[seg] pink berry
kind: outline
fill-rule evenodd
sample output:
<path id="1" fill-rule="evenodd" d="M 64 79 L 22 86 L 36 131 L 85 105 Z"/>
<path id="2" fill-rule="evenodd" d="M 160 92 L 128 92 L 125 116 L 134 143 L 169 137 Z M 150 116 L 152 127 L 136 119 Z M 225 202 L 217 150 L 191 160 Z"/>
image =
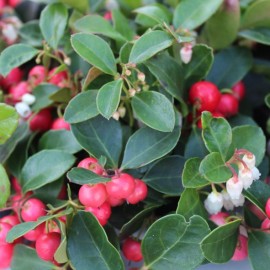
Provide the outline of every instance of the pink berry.
<path id="1" fill-rule="evenodd" d="M 15 85 L 10 87 L 9 92 L 11 96 L 11 99 L 13 103 L 17 103 L 17 102 L 21 101 L 21 99 L 23 95 L 31 92 L 31 88 L 29 84 L 27 82 L 23 81 Z"/>
<path id="2" fill-rule="evenodd" d="M 61 242 L 61 236 L 60 234 L 55 232 L 50 232 L 52 233 L 45 233 L 40 235 L 36 241 L 36 246 L 35 244 L 37 254 L 40 258 L 46 261 L 53 261 L 54 259 L 54 255 L 59 246 Z"/>
<path id="3" fill-rule="evenodd" d="M 98 160 L 92 157 L 88 157 L 80 161 L 77 167 L 79 167 L 90 170 L 95 173 L 99 175 L 103 175 L 104 171 L 103 167 L 100 164 L 99 166 Z"/>
<path id="4" fill-rule="evenodd" d="M 131 238 L 127 238 L 123 243 L 122 248 L 123 253 L 126 258 L 131 261 L 138 262 L 142 260 L 143 258 L 141 250 L 141 243 Z"/>
<path id="5" fill-rule="evenodd" d="M 261 225 L 261 229 L 265 230 L 263 231 L 269 233 L 270 233 L 270 219 L 266 218 L 265 218 Z"/>
<path id="6" fill-rule="evenodd" d="M 83 205 L 91 207 L 98 207 L 102 205 L 106 200 L 107 196 L 106 188 L 105 188 L 104 184 L 100 183 L 99 184 L 91 185 L 85 184 L 80 187 L 78 196 L 79 198 L 79 200 Z"/>
<path id="7" fill-rule="evenodd" d="M 14 245 L 13 244 L 5 243 L 0 243 L 0 269 L 5 269 L 9 267 L 10 266 L 13 254 Z"/>
<path id="8" fill-rule="evenodd" d="M 265 211 L 268 218 L 270 218 L 270 198 L 268 198 L 268 199 L 265 206 Z"/>
<path id="9" fill-rule="evenodd" d="M 28 77 L 28 81 L 29 81 L 31 85 L 36 86 L 45 81 L 46 80 L 47 70 L 44 66 L 40 65 L 35 65 L 29 72 Z"/>
<path id="10" fill-rule="evenodd" d="M 96 207 L 86 207 L 85 210 L 92 213 L 97 219 L 102 226 L 106 225 L 107 222 L 111 215 L 111 207 L 109 203 L 108 202 L 104 202 L 101 206 L 94 208 Z"/>
<path id="11" fill-rule="evenodd" d="M 112 20 L 112 15 L 111 11 L 107 11 L 103 16 L 103 18 L 109 21 Z"/>
<path id="12" fill-rule="evenodd" d="M 67 71 L 61 71 L 55 74 L 57 67 L 50 70 L 48 75 L 49 79 L 48 82 L 62 88 L 63 87 L 67 86 L 67 83 L 68 75 Z"/>
<path id="13" fill-rule="evenodd" d="M 233 93 L 232 94 L 234 97 L 240 101 L 244 98 L 245 94 L 245 86 L 243 82 L 241 81 L 240 81 L 236 83 L 232 88 Z"/>
<path id="14" fill-rule="evenodd" d="M 131 204 L 137 204 L 139 202 L 144 200 L 147 196 L 148 190 L 147 186 L 142 180 L 138 179 L 134 179 L 135 181 L 135 188 L 132 194 L 127 197 L 127 202 Z"/>
<path id="15" fill-rule="evenodd" d="M 248 254 L 248 238 L 240 234 L 239 233 L 238 239 L 238 243 L 237 243 L 235 251 L 233 257 L 231 259 L 234 261 L 238 261 L 245 260 L 247 258 Z"/>
<path id="16" fill-rule="evenodd" d="M 65 122 L 66 121 L 62 118 L 58 118 L 54 120 L 51 127 L 52 130 L 58 130 L 63 129 L 70 130 L 70 126 L 69 123 Z"/>
<path id="17" fill-rule="evenodd" d="M 135 187 L 135 183 L 134 178 L 130 175 L 126 173 L 121 173 L 120 175 L 116 175 L 112 177 L 111 181 L 106 183 L 106 185 L 107 193 L 109 197 L 113 197 L 119 199 L 127 199 L 134 191 Z"/>
<path id="18" fill-rule="evenodd" d="M 36 221 L 39 217 L 47 215 L 46 214 L 45 207 L 44 203 L 40 200 L 36 198 L 30 198 L 24 203 L 21 209 L 21 216 L 24 221 Z"/>
<path id="19" fill-rule="evenodd" d="M 0 223 L 3 222 L 10 224 L 12 227 L 20 223 L 20 222 L 17 215 L 7 215 L 0 219 Z"/>
<path id="20" fill-rule="evenodd" d="M 239 103 L 239 102 L 233 95 L 229 94 L 223 94 L 217 107 L 216 106 L 216 111 L 220 112 L 222 114 L 226 117 L 230 117 L 235 115 L 238 113 Z"/>
<path id="21" fill-rule="evenodd" d="M 34 116 L 30 121 L 30 129 L 33 131 L 38 131 L 43 132 L 49 130 L 51 126 L 52 122 L 52 118 L 51 113 L 49 109 L 43 109 Z"/>
<path id="22" fill-rule="evenodd" d="M 4 89 L 8 89 L 9 88 L 13 85 L 17 84 L 21 81 L 23 77 L 23 73 L 20 69 L 16 67 L 17 68 L 12 69 L 8 75 L 4 78 L 3 78 L 2 82 L 1 82 Z"/>
<path id="23" fill-rule="evenodd" d="M 220 100 L 221 96 L 221 94 L 216 85 L 210 82 L 206 81 L 201 81 L 192 85 L 192 86 L 189 93 L 189 100 L 191 104 L 196 106 L 197 110 L 200 112 L 205 111 L 209 111 L 211 112 L 215 110 Z"/>
<path id="24" fill-rule="evenodd" d="M 119 206 L 123 204 L 125 201 L 124 199 L 118 199 L 113 197 L 109 197 L 108 195 L 107 200 L 107 201 L 111 206 L 112 207 Z"/>
<path id="25" fill-rule="evenodd" d="M 9 231 L 10 231 L 12 227 L 13 226 L 5 222 L 3 222 L 1 220 L 0 225 L 0 244 L 5 243 L 6 243 L 6 237 Z"/>
<path id="26" fill-rule="evenodd" d="M 29 241 L 36 241 L 39 236 L 44 233 L 45 229 L 45 223 L 43 223 L 41 224 L 34 229 L 30 231 L 28 231 L 25 235 L 24 233 L 24 238 L 28 240 Z"/>
<path id="27" fill-rule="evenodd" d="M 10 6 L 14 8 L 19 4 L 21 3 L 21 0 L 8 0 L 9 7 Z"/>
<path id="28" fill-rule="evenodd" d="M 213 221 L 216 225 L 221 226 L 226 224 L 226 218 L 229 217 L 229 214 L 225 212 L 219 212 L 219 213 L 211 215 L 209 218 L 212 222 Z"/>

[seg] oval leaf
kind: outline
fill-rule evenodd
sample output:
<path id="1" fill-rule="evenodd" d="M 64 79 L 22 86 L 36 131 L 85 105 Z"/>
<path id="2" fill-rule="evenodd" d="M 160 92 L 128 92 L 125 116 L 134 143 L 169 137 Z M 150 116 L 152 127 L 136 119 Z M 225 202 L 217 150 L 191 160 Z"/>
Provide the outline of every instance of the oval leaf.
<path id="1" fill-rule="evenodd" d="M 22 170 L 21 178 L 23 190 L 24 193 L 30 190 L 34 190 L 54 181 L 61 177 L 75 162 L 75 157 L 69 153 L 58 150 L 43 150 L 31 156 L 26 162 Z"/>
<path id="2" fill-rule="evenodd" d="M 244 30 L 239 33 L 239 36 L 256 42 L 267 45 L 270 45 L 270 29 L 268 28 L 257 28 L 253 29 L 250 29 Z"/>
<path id="3" fill-rule="evenodd" d="M 112 51 L 107 42 L 106 42 L 101 38 L 92 34 L 80 33 L 74 34 L 71 38 L 71 42 L 72 46 L 77 53 L 85 60 L 89 63 L 106 73 L 114 76 L 117 72 L 116 67 L 116 62 Z"/>
<path id="4" fill-rule="evenodd" d="M 3 166 L 0 163 L 0 194 L 1 192 L 0 201 L 0 208 L 4 207 L 10 195 L 10 182 L 7 174 Z"/>
<path id="5" fill-rule="evenodd" d="M 97 100 L 96 99 L 97 105 L 97 107 L 99 111 L 105 118 L 109 119 L 117 109 L 119 104 L 122 90 L 123 82 L 122 78 L 117 80 L 113 81 L 106 84 L 98 91 Z"/>
<path id="6" fill-rule="evenodd" d="M 136 94 L 133 98 L 131 103 L 133 110 L 135 113 L 137 118 L 150 127 L 157 130 L 165 132 L 169 132 L 173 130 L 175 123 L 175 115 L 172 103 L 162 94 L 152 91 L 147 91 Z"/>

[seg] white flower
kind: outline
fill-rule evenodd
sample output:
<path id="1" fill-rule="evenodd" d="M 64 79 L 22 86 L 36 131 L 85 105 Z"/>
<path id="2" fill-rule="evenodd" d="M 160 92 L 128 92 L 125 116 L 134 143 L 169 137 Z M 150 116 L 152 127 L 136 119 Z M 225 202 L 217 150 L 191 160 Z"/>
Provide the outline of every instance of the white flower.
<path id="1" fill-rule="evenodd" d="M 254 180 L 251 170 L 246 169 L 242 169 L 242 171 L 240 168 L 238 176 L 239 181 L 243 182 L 243 186 L 245 190 L 249 188 L 253 182 L 253 178 Z"/>
<path id="2" fill-rule="evenodd" d="M 245 154 L 242 159 L 246 164 L 250 170 L 254 168 L 255 167 L 256 159 L 254 153 L 252 156 L 250 155 Z"/>
<path id="3" fill-rule="evenodd" d="M 226 210 L 229 211 L 234 209 L 234 206 L 229 195 L 227 191 L 223 190 L 222 191 L 221 193 L 223 197 L 223 205 Z"/>
<path id="4" fill-rule="evenodd" d="M 3 35 L 7 40 L 10 44 L 14 43 L 18 37 L 18 32 L 16 28 L 15 29 L 14 25 L 10 24 L 6 24 L 2 31 Z"/>
<path id="5" fill-rule="evenodd" d="M 27 103 L 25 104 L 31 105 L 36 101 L 36 97 L 34 95 L 27 93 L 23 95 L 22 98 L 22 102 Z"/>
<path id="6" fill-rule="evenodd" d="M 232 199 L 232 203 L 233 203 L 235 207 L 243 206 L 245 201 L 245 198 L 241 193 L 240 196 L 238 199 Z"/>
<path id="7" fill-rule="evenodd" d="M 243 182 L 238 180 L 239 181 L 235 182 L 233 177 L 226 182 L 226 188 L 229 195 L 231 199 L 239 199 L 243 189 Z"/>
<path id="8" fill-rule="evenodd" d="M 223 206 L 223 197 L 221 193 L 215 192 L 211 192 L 208 196 L 204 202 L 204 205 L 208 213 L 212 215 L 217 213 L 220 212 Z"/>
<path id="9" fill-rule="evenodd" d="M 31 115 L 31 110 L 29 106 L 28 104 L 27 106 L 27 104 L 23 102 L 19 102 L 15 104 L 15 108 L 18 113 L 21 117 L 26 118 Z"/>
<path id="10" fill-rule="evenodd" d="M 180 56 L 183 63 L 187 64 L 191 61 L 192 55 L 192 45 L 186 45 L 188 46 L 183 46 L 185 47 L 181 48 L 180 52 Z"/>
<path id="11" fill-rule="evenodd" d="M 252 171 L 252 174 L 253 180 L 258 180 L 260 178 L 261 174 L 258 169 L 259 168 L 256 167 L 252 168 L 251 173 Z"/>

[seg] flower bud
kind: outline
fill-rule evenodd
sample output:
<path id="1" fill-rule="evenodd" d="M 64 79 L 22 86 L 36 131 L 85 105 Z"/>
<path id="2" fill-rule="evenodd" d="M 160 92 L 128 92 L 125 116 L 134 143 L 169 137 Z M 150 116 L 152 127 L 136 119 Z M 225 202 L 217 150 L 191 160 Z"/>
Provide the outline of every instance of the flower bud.
<path id="1" fill-rule="evenodd" d="M 142 82 L 146 81 L 145 80 L 145 74 L 141 72 L 139 74 L 138 72 L 137 78 L 138 76 L 138 80 L 140 80 Z"/>
<path id="2" fill-rule="evenodd" d="M 227 191 L 223 190 L 221 193 L 223 197 L 223 205 L 226 210 L 229 211 L 234 209 L 234 206 L 229 195 Z"/>
<path id="3" fill-rule="evenodd" d="M 238 176 L 239 182 L 240 180 L 243 184 L 243 186 L 245 190 L 249 188 L 253 182 L 253 178 L 251 170 L 243 169 L 241 170 L 239 170 L 239 174 Z"/>
<path id="4" fill-rule="evenodd" d="M 221 194 L 222 193 L 215 192 L 211 192 L 208 196 L 204 202 L 204 205 L 208 213 L 212 215 L 217 213 L 220 212 L 223 206 L 223 198 Z"/>
<path id="5" fill-rule="evenodd" d="M 31 105 L 36 101 L 36 97 L 34 95 L 26 93 L 26 95 L 25 93 L 22 97 L 22 102 L 27 103 L 25 104 Z"/>
<path id="6" fill-rule="evenodd" d="M 229 195 L 231 199 L 239 199 L 243 189 L 243 182 L 238 180 L 235 183 L 235 180 L 232 176 L 226 183 L 226 188 Z"/>
<path id="7" fill-rule="evenodd" d="M 255 168 L 256 159 L 254 153 L 253 155 L 249 154 L 245 154 L 242 159 L 246 164 L 247 165 L 249 169 L 253 169 L 254 166 Z"/>
<path id="8" fill-rule="evenodd" d="M 126 108 L 124 107 L 119 107 L 118 110 L 119 115 L 122 119 L 126 114 Z"/>
<path id="9" fill-rule="evenodd" d="M 120 115 L 118 111 L 117 111 L 113 113 L 112 118 L 114 118 L 117 122 L 119 119 Z"/>
<path id="10" fill-rule="evenodd" d="M 19 102 L 15 104 L 15 108 L 18 113 L 22 118 L 26 118 L 30 116 L 31 114 L 31 110 L 28 104 L 27 104 L 23 102 Z"/>
<path id="11" fill-rule="evenodd" d="M 132 88 L 133 89 L 129 89 L 129 91 L 130 97 L 131 97 L 135 96 L 136 92 L 136 90 Z"/>
<path id="12" fill-rule="evenodd" d="M 181 48 L 180 52 L 180 56 L 183 63 L 187 64 L 191 61 L 192 55 L 192 47 L 191 45 L 187 45 L 185 46 L 182 48 Z"/>

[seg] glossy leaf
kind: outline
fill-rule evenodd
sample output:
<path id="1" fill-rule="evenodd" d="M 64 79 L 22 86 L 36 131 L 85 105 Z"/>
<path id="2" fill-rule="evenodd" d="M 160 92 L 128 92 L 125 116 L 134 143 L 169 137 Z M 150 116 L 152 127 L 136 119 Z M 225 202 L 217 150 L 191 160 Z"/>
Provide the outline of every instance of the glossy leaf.
<path id="1" fill-rule="evenodd" d="M 59 3 L 55 3 L 49 5 L 42 10 L 40 17 L 40 28 L 43 35 L 45 39 L 52 48 L 57 49 L 59 43 L 64 34 L 67 23 L 68 17 L 68 11 L 64 4 Z"/>
<path id="2" fill-rule="evenodd" d="M 152 31 L 145 34 L 138 39 L 135 43 L 131 51 L 130 57 L 129 58 L 129 62 L 135 63 L 137 64 L 145 61 L 153 56 L 159 52 L 169 47 L 173 44 L 173 37 L 168 34 L 167 33 L 162 31 L 156 30 L 157 31 Z"/>
<path id="3" fill-rule="evenodd" d="M 142 244 L 142 251 L 146 267 L 150 269 L 161 270 L 167 269 L 168 270 L 174 270 L 179 268 L 180 265 L 184 269 L 189 270 L 194 269 L 201 264 L 204 259 L 199 244 L 204 237 L 210 232 L 209 228 L 205 220 L 198 216 L 193 216 L 188 223 L 183 216 L 176 214 L 170 214 L 158 220 L 149 228 L 144 237 Z"/>
<path id="4" fill-rule="evenodd" d="M 173 107 L 171 103 L 164 95 L 157 92 L 151 91 L 147 91 L 136 94 L 133 98 L 131 102 L 133 110 L 136 115 L 136 117 L 148 126 L 156 130 L 164 132 L 169 132 L 173 130 L 175 123 L 175 115 Z"/>
<path id="5" fill-rule="evenodd" d="M 186 28 L 190 30 L 192 30 L 199 26 L 203 23 L 215 13 L 221 4 L 223 0 L 209 0 L 206 5 L 204 1 L 198 0 L 182 0 L 177 6 L 174 11 L 173 24 L 175 28 Z"/>
<path id="6" fill-rule="evenodd" d="M 188 188 L 184 190 L 184 191 L 181 195 L 176 212 L 178 214 L 182 215 L 187 219 L 191 218 L 194 215 L 198 215 L 202 217 L 207 219 L 208 215 L 201 200 L 200 196 L 197 190 L 195 189 Z"/>
<path id="7" fill-rule="evenodd" d="M 10 195 L 10 182 L 7 174 L 2 164 L 0 164 L 0 190 L 1 194 L 0 199 L 0 206 L 1 208 L 4 207 Z"/>
<path id="8" fill-rule="evenodd" d="M 98 109 L 101 115 L 102 115 L 106 118 L 109 119 L 117 109 L 119 105 L 121 95 L 122 91 L 123 81 L 122 79 L 119 79 L 108 83 L 101 87 L 101 88 L 98 92 L 97 99 L 96 97 L 97 107 Z"/>
<path id="9" fill-rule="evenodd" d="M 98 115 L 98 109 L 97 111 L 96 101 L 97 91 L 91 90 L 89 91 L 83 92 L 75 96 L 69 103 L 65 110 L 64 118 L 68 123 L 72 124 L 82 122 L 92 118 Z"/>
<path id="10" fill-rule="evenodd" d="M 85 60 L 92 65 L 103 71 L 103 72 L 114 76 L 117 72 L 116 67 L 116 62 L 112 51 L 107 42 L 99 37 L 92 34 L 80 33 L 71 36 L 71 43 L 74 50 Z"/>
<path id="11" fill-rule="evenodd" d="M 70 182 L 82 185 L 85 184 L 89 184 L 104 183 L 110 181 L 110 178 L 106 178 L 94 173 L 94 172 L 91 171 L 83 168 L 74 168 L 66 174 Z"/>
<path id="12" fill-rule="evenodd" d="M 252 67 L 252 56 L 250 50 L 242 47 L 231 47 L 221 51 L 215 55 L 214 63 L 210 72 L 207 77 L 207 81 L 208 80 L 216 84 L 220 89 L 225 88 L 231 88 L 234 84 L 242 79 Z"/>
<path id="13" fill-rule="evenodd" d="M 76 124 L 72 124 L 72 131 L 75 137 L 81 146 L 85 149 L 92 155 L 97 158 L 104 155 L 107 159 L 107 165 L 114 168 L 118 168 L 118 163 L 120 155 L 122 148 L 122 130 L 120 124 L 116 121 L 112 119 L 108 120 L 100 116 Z"/>
<path id="14" fill-rule="evenodd" d="M 180 136 L 180 127 L 175 127 L 173 131 L 169 133 L 167 133 L 156 131 L 147 127 L 138 130 L 130 137 L 127 143 L 121 167 L 121 169 L 126 169 L 137 168 L 148 164 L 155 160 L 164 156 L 172 150 L 176 145 Z"/>
<path id="15" fill-rule="evenodd" d="M 4 76 L 8 75 L 8 74 L 13 68 L 18 67 L 23 64 L 29 61 L 30 60 L 39 53 L 39 51 L 31 46 L 23 44 L 15 44 L 8 47 L 4 50 L 1 52 L 0 59 L 0 73 Z"/>
<path id="16" fill-rule="evenodd" d="M 179 196 L 183 189 L 181 181 L 181 176 L 185 161 L 184 157 L 178 156 L 169 156 L 155 163 L 147 172 L 144 176 L 143 180 L 147 185 L 160 192 L 166 194 L 175 195 Z"/>
<path id="17" fill-rule="evenodd" d="M 234 253 L 237 241 L 238 232 L 238 228 L 242 220 L 235 220 L 235 221 L 228 223 L 213 230 L 209 235 L 205 237 L 201 243 L 201 248 L 206 259 L 211 262 L 216 263 L 224 263 L 230 260 Z"/>
<path id="18" fill-rule="evenodd" d="M 111 270 L 119 269 L 120 270 L 124 270 L 123 262 L 118 252 L 108 240 L 104 230 L 96 219 L 91 213 L 83 212 L 79 212 L 73 219 L 73 220 L 67 234 L 67 248 L 68 256 L 73 266 L 77 269 L 88 269 Z"/>
<path id="19" fill-rule="evenodd" d="M 41 187 L 56 180 L 60 177 L 74 164 L 75 160 L 74 156 L 66 152 L 59 150 L 43 150 L 31 156 L 26 162 L 22 170 L 21 180 L 24 193 L 30 190 L 33 190 Z"/>
<path id="20" fill-rule="evenodd" d="M 73 154 L 79 152 L 82 148 L 78 143 L 71 132 L 67 130 L 63 129 L 59 130 L 51 130 L 45 133 L 40 139 L 39 144 L 39 148 L 40 150 L 51 149 L 56 149 L 65 151 L 71 154 Z"/>
<path id="21" fill-rule="evenodd" d="M 183 170 L 182 177 L 183 186 L 187 188 L 195 188 L 202 187 L 210 183 L 208 181 L 201 173 L 200 174 L 199 167 L 202 159 L 195 157 L 186 161 L 185 165 Z"/>
<path id="22" fill-rule="evenodd" d="M 230 178 L 232 177 L 232 173 L 228 167 L 226 166 L 224 161 L 222 158 L 221 154 L 216 152 L 212 152 L 203 159 L 200 165 L 199 170 L 202 175 L 209 181 L 215 183 L 220 183 L 225 182 Z"/>
<path id="23" fill-rule="evenodd" d="M 270 45 L 270 29 L 268 28 L 256 28 L 254 29 L 248 29 L 244 30 L 239 33 L 239 36 L 245 38 L 249 40 L 266 45 Z"/>

